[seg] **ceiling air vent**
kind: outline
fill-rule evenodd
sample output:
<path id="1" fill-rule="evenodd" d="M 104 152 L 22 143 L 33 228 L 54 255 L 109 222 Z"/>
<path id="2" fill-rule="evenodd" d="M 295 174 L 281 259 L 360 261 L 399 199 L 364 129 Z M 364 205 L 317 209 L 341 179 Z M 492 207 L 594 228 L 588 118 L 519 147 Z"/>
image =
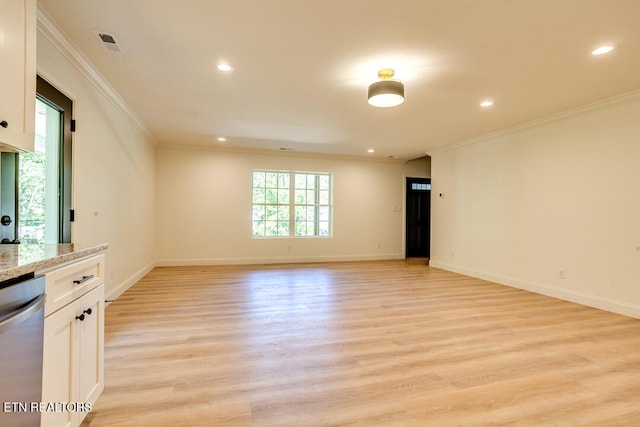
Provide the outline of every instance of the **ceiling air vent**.
<path id="1" fill-rule="evenodd" d="M 103 46 L 108 52 L 115 53 L 122 53 L 121 45 L 117 38 L 114 34 L 106 33 L 107 32 L 94 31 L 94 33 L 98 38 Z"/>

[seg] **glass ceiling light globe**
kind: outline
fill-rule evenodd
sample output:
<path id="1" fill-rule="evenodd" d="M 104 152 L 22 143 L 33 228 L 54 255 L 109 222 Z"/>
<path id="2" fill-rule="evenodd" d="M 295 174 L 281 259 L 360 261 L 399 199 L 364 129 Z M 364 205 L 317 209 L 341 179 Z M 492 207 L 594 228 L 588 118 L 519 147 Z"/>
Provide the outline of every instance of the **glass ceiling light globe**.
<path id="1" fill-rule="evenodd" d="M 390 69 L 383 69 L 378 72 L 378 76 L 383 79 L 370 85 L 368 89 L 368 103 L 373 106 L 378 107 L 391 107 L 399 105 L 404 102 L 404 85 L 400 81 L 390 79 L 394 76 L 394 71 Z"/>

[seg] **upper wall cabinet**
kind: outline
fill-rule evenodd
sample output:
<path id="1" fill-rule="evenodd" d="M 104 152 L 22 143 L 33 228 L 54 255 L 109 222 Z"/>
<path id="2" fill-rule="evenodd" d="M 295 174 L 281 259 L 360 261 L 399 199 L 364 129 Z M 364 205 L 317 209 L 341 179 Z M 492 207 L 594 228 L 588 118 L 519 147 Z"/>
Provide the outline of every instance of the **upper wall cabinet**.
<path id="1" fill-rule="evenodd" d="M 36 0 L 0 0 L 0 145 L 16 150 L 25 151 L 33 151 L 34 145 L 35 122 L 36 72 Z"/>

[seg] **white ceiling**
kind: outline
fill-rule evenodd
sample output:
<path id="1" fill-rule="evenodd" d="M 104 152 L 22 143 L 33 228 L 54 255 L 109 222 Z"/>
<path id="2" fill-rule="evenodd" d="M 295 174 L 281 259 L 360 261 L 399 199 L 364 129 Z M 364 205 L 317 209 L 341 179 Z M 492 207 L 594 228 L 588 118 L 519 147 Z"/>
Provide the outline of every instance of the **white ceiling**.
<path id="1" fill-rule="evenodd" d="M 218 146 L 219 135 L 228 138 L 224 146 L 272 149 L 291 148 L 297 151 L 411 159 L 437 148 L 640 88 L 640 0 L 632 0 L 268 0 L 39 0 L 39 8 L 95 67 L 148 127 L 160 144 L 202 144 Z M 386 110 L 367 105 L 367 86 L 377 79 L 377 70 L 388 66 L 406 86 L 406 103 Z M 123 53 L 107 53 L 93 31 L 115 33 L 123 49 Z M 601 44 L 614 44 L 617 49 L 598 58 L 589 53 Z M 226 74 L 215 69 L 224 60 L 235 68 Z M 485 99 L 493 99 L 494 106 L 485 110 L 478 105 Z M 377 151 L 367 155 L 369 147 Z"/>

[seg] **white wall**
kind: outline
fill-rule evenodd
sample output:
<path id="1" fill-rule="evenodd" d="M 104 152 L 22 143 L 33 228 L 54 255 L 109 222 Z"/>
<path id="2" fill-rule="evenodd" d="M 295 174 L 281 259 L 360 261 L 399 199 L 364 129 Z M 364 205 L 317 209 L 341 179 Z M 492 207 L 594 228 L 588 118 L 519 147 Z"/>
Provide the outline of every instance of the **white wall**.
<path id="1" fill-rule="evenodd" d="M 107 298 L 114 298 L 136 281 L 153 266 L 155 230 L 155 147 L 148 136 L 89 79 L 70 61 L 61 48 L 53 43 L 39 29 L 37 43 L 37 69 L 42 76 L 73 100 L 77 130 L 73 137 L 73 206 L 76 211 L 76 218 L 72 230 L 72 241 L 81 245 L 109 244 L 107 255 L 106 290 Z"/>
<path id="2" fill-rule="evenodd" d="M 640 317 L 640 94 L 633 93 L 549 120 L 457 147 L 432 153 L 432 222 L 431 265 L 633 316 Z M 561 269 L 567 278 L 559 278 Z"/>
<path id="3" fill-rule="evenodd" d="M 157 169 L 158 207 L 157 212 L 158 264 L 165 265 L 284 262 L 403 258 L 404 179 L 402 162 L 387 159 L 376 161 L 364 159 L 331 158 L 293 153 L 239 152 L 190 147 L 186 148 L 159 147 Z M 251 234 L 251 182 L 253 169 L 264 169 L 332 172 L 334 181 L 334 215 L 333 238 L 296 238 L 252 239 Z M 399 207 L 401 211 L 394 211 L 393 206 Z"/>

